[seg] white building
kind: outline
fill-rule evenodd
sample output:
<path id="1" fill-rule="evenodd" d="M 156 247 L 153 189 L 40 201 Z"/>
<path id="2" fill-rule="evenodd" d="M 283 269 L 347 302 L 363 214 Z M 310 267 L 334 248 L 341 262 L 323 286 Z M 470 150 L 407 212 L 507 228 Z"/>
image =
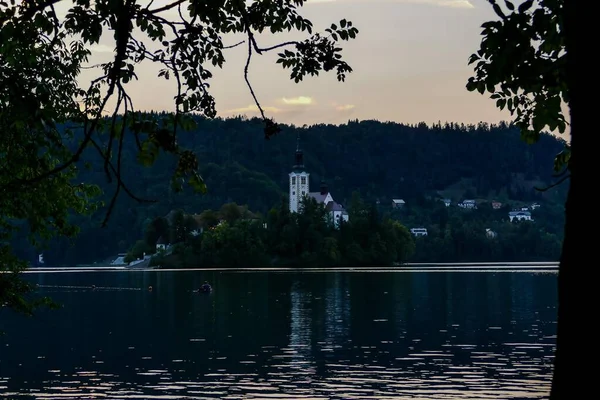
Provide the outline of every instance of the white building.
<path id="1" fill-rule="evenodd" d="M 292 171 L 289 175 L 289 208 L 290 212 L 296 213 L 300 211 L 302 199 L 306 197 L 315 199 L 319 204 L 323 204 L 336 226 L 340 224 L 340 220 L 349 221 L 349 215 L 342 205 L 334 201 L 332 196 L 324 182 L 321 183 L 320 191 L 316 192 L 310 192 L 309 173 L 306 172 L 303 160 L 303 154 L 298 142 L 295 157 L 295 164 Z"/>
<path id="2" fill-rule="evenodd" d="M 413 228 L 409 230 L 412 232 L 411 233 L 415 236 L 427 236 L 428 234 L 428 232 L 426 228 Z"/>
<path id="3" fill-rule="evenodd" d="M 497 237 L 497 233 L 496 232 L 491 230 L 490 228 L 486 228 L 486 236 L 491 239 L 493 239 Z"/>
<path id="4" fill-rule="evenodd" d="M 513 222 L 514 219 L 517 219 L 519 221 L 524 220 L 528 221 L 532 221 L 531 214 L 529 211 L 510 211 L 509 214 L 510 221 Z"/>
<path id="5" fill-rule="evenodd" d="M 449 207 L 451 204 L 451 199 L 447 198 L 443 198 L 445 199 L 442 199 L 442 202 L 446 205 L 444 206 Z"/>
<path id="6" fill-rule="evenodd" d="M 158 251 L 158 252 L 167 250 L 170 245 L 166 239 L 162 236 L 161 235 L 157 241 L 156 247 L 156 251 Z"/>
<path id="7" fill-rule="evenodd" d="M 474 200 L 463 200 L 462 202 L 457 205 L 460 207 L 466 209 L 476 209 L 477 207 L 476 201 Z"/>

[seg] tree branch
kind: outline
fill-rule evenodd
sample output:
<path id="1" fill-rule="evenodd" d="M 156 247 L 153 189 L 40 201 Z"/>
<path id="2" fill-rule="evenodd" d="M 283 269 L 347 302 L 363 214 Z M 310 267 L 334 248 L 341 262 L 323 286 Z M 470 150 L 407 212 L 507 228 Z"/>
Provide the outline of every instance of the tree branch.
<path id="1" fill-rule="evenodd" d="M 542 192 L 545 192 L 559 185 L 571 177 L 571 175 L 570 174 L 563 177 L 559 180 L 553 184 L 545 188 L 541 188 L 535 187 L 535 190 Z"/>
<path id="2" fill-rule="evenodd" d="M 52 6 L 57 3 L 61 2 L 63 0 L 47 0 L 37 4 L 31 5 L 33 3 L 30 1 L 24 1 L 22 6 L 20 7 L 24 8 L 24 12 L 19 16 L 15 18 L 19 19 L 30 19 L 38 12 L 42 11 L 47 7 Z M 4 25 L 8 20 L 3 18 L 0 22 L 0 26 Z M 30 6 L 26 8 L 25 4 L 30 5 Z"/>
<path id="3" fill-rule="evenodd" d="M 54 23 L 54 27 L 55 39 L 58 37 L 59 32 L 59 28 L 61 25 L 57 16 L 55 8 L 54 3 L 50 5 L 51 12 Z"/>
<path id="4" fill-rule="evenodd" d="M 57 174 L 65 170 L 78 161 L 85 148 L 92 140 L 92 135 L 96 128 L 101 116 L 101 114 L 109 99 L 113 94 L 116 81 L 112 80 L 108 90 L 104 98 L 96 116 L 93 121 L 88 131 L 87 126 L 88 119 L 86 114 L 85 118 L 86 122 L 85 124 L 84 139 L 70 159 L 64 163 L 33 178 L 22 180 L 14 180 L 5 185 L 5 187 L 9 187 L 13 185 L 27 185 L 36 183 L 55 174 Z"/>
<path id="5" fill-rule="evenodd" d="M 116 169 L 113 164 L 109 160 L 109 168 L 115 175 L 119 184 L 123 187 L 122 188 L 127 194 L 130 197 L 134 200 L 140 203 L 154 203 L 158 201 L 156 200 L 142 199 L 133 194 L 129 188 L 125 184 L 122 180 L 121 176 L 117 174 Z M 90 143 L 98 150 L 102 157 L 107 157 L 102 150 L 102 147 L 98 144 L 96 140 L 91 139 Z"/>
<path id="6" fill-rule="evenodd" d="M 89 69 L 98 68 L 102 67 L 102 64 L 97 64 L 93 65 L 85 66 L 80 66 L 80 69 Z"/>
<path id="7" fill-rule="evenodd" d="M 249 66 L 251 61 L 253 44 L 252 45 L 253 39 L 253 35 L 248 27 L 248 38 L 249 36 L 248 45 L 248 54 L 246 63 L 244 69 L 244 78 L 252 96 L 257 107 L 264 121 L 267 119 L 265 115 L 264 111 L 259 102 L 251 84 L 248 77 L 249 70 Z"/>
<path id="8" fill-rule="evenodd" d="M 108 162 L 111 157 L 112 144 L 116 134 L 115 131 L 116 122 L 118 114 L 121 104 L 123 100 L 122 91 L 119 84 L 119 91 L 116 105 L 113 114 L 111 124 L 109 130 L 109 137 L 106 152 L 107 156 L 104 161 L 104 170 L 107 177 L 108 183 L 112 183 L 112 179 L 108 167 Z"/>
<path id="9" fill-rule="evenodd" d="M 258 48 L 256 44 L 256 41 L 253 39 L 255 49 L 259 54 L 263 52 L 267 52 L 273 50 L 283 47 L 291 45 L 298 45 L 301 44 L 297 41 L 290 41 L 282 43 L 266 48 Z"/>
<path id="10" fill-rule="evenodd" d="M 120 99 L 125 99 L 124 106 L 124 111 L 122 123 L 119 140 L 117 159 L 117 168 L 116 175 L 120 178 L 121 174 L 122 151 L 125 133 L 126 124 L 128 112 L 128 103 L 125 97 L 126 94 L 124 89 L 120 83 L 118 85 Z M 113 210 L 116 203 L 116 200 L 119 194 L 120 190 L 123 185 L 121 178 L 119 182 L 112 198 L 104 219 L 101 226 L 106 227 L 111 214 Z M 105 164 L 108 160 L 108 158 L 105 158 Z M 118 110 L 118 108 L 116 108 L 115 115 Z M 107 154 L 110 155 L 110 152 Z M 112 136 L 112 130 L 111 133 Z"/>
<path id="11" fill-rule="evenodd" d="M 177 0 L 177 1 L 159 8 L 153 10 L 149 10 L 147 7 L 148 12 L 152 14 L 156 14 L 161 12 L 169 10 L 185 2 L 187 0 Z"/>
<path id="12" fill-rule="evenodd" d="M 244 41 L 246 40 L 243 40 L 235 44 L 226 46 L 223 46 L 222 49 L 229 49 L 234 48 L 246 42 Z"/>

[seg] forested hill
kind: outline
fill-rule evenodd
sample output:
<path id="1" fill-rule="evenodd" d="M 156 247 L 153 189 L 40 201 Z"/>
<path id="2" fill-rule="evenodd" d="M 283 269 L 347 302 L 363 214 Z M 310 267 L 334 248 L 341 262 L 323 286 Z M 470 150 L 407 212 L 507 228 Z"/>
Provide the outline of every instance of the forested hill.
<path id="1" fill-rule="evenodd" d="M 564 187 L 541 194 L 533 188 L 552 183 L 553 158 L 563 147 L 562 141 L 546 134 L 536 145 L 528 145 L 521 141 L 518 130 L 505 124 L 469 126 L 454 124 L 428 126 L 424 123 L 414 126 L 374 121 L 353 121 L 340 126 L 322 124 L 308 127 L 283 126 L 282 132 L 269 140 L 264 140 L 263 125 L 260 120 L 242 118 L 209 120 L 198 118 L 198 127 L 192 132 L 180 133 L 179 143 L 198 154 L 202 173 L 208 185 L 209 194 L 172 193 L 169 180 L 173 170 L 173 160 L 162 156 L 152 168 L 137 165 L 135 149 L 132 142 L 124 156 L 124 180 L 135 194 L 144 198 L 160 200 L 156 203 L 137 204 L 122 194 L 107 228 L 98 227 L 104 215 L 101 210 L 93 218 L 80 220 L 82 232 L 72 247 L 66 240 L 54 244 L 45 254 L 48 263 L 83 263 L 97 261 L 125 251 L 143 235 L 144 228 L 154 217 L 166 215 L 170 210 L 180 208 L 189 213 L 199 213 L 206 209 L 217 209 L 227 201 L 248 205 L 251 210 L 264 213 L 280 202 L 287 191 L 289 173 L 293 163 L 298 133 L 313 191 L 318 189 L 320 180 L 324 179 L 337 202 L 347 204 L 353 191 L 358 191 L 364 199 L 387 204 L 394 198 L 404 199 L 407 203 L 423 201 L 426 197 L 450 197 L 454 202 L 467 198 L 491 199 L 560 204 L 564 199 Z M 93 170 L 82 169 L 81 180 L 99 184 L 109 196 L 115 188 L 106 181 L 101 163 L 96 162 Z"/>

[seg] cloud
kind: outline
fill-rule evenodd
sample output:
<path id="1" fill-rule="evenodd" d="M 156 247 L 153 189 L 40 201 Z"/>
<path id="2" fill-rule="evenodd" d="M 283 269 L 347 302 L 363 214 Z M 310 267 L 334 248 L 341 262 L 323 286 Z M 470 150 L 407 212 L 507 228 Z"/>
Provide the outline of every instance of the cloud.
<path id="1" fill-rule="evenodd" d="M 310 105 L 314 103 L 314 101 L 311 97 L 303 96 L 298 96 L 300 97 L 288 98 L 282 98 L 282 102 L 287 105 L 302 105 L 302 106 L 306 105 Z"/>
<path id="2" fill-rule="evenodd" d="M 441 6 L 456 8 L 468 8 L 470 9 L 475 8 L 472 3 L 468 0 L 445 0 L 443 1 L 438 1 L 434 2 Z"/>
<path id="3" fill-rule="evenodd" d="M 282 97 L 277 102 L 282 106 L 262 106 L 263 109 L 266 114 L 291 115 L 304 113 L 308 108 L 306 107 L 316 104 L 313 98 L 306 96 L 297 96 L 299 97 L 288 98 Z M 225 114 L 234 115 L 252 114 L 257 115 L 259 114 L 259 109 L 255 104 L 251 104 L 246 107 L 231 109 L 224 112 Z"/>
<path id="4" fill-rule="evenodd" d="M 102 44 L 93 44 L 95 45 L 91 45 L 89 49 L 93 52 L 106 53 L 113 53 L 114 51 L 114 47 Z"/>
<path id="5" fill-rule="evenodd" d="M 225 111 L 226 114 L 236 114 L 255 113 L 259 113 L 258 107 L 255 105 L 249 105 L 246 107 L 238 108 Z M 262 107 L 265 112 L 272 113 L 279 113 L 284 111 L 276 107 L 266 106 L 264 106 Z"/>
<path id="6" fill-rule="evenodd" d="M 335 105 L 335 109 L 338 111 L 342 112 L 344 111 L 348 111 L 352 110 L 356 108 L 356 106 L 352 104 L 346 104 L 344 105 Z"/>

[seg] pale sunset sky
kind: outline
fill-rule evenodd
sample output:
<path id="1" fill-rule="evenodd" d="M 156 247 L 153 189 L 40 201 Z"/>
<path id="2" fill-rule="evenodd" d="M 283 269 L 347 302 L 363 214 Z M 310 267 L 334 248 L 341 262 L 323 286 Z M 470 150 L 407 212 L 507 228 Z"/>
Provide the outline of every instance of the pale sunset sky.
<path id="1" fill-rule="evenodd" d="M 319 123 L 345 123 L 350 119 L 372 119 L 410 123 L 441 121 L 471 123 L 510 120 L 510 114 L 498 110 L 488 96 L 466 91 L 465 85 L 472 72 L 472 66 L 467 65 L 468 56 L 479 49 L 481 24 L 496 17 L 487 0 L 310 0 L 299 12 L 314 22 L 315 31 L 320 31 L 344 18 L 351 20 L 360 32 L 356 39 L 342 43 L 344 57 L 354 70 L 343 84 L 338 82 L 334 73 L 323 73 L 318 77 L 309 77 L 297 85 L 289 79 L 289 71 L 275 63 L 277 51 L 262 56 L 254 55 L 250 70 L 250 78 L 259 100 L 270 116 L 281 122 L 299 125 Z M 222 70 L 211 67 L 214 77 L 211 81 L 211 90 L 216 100 L 219 116 L 225 117 L 243 114 L 250 116 L 257 115 L 251 96 L 244 82 L 243 72 L 247 50 L 244 45 L 225 51 L 226 63 Z M 149 62 L 137 68 L 140 81 L 127 85 L 137 109 L 174 111 L 174 81 L 155 77 L 158 69 Z M 105 34 L 102 42 L 94 48 L 91 64 L 110 60 L 113 45 L 111 34 Z M 265 47 L 291 39 L 303 39 L 302 34 L 283 33 L 275 37 L 269 34 L 258 36 L 259 46 Z M 226 45 L 233 44 L 244 37 L 225 38 Z M 156 7 L 171 2 L 167 0 L 154 0 Z M 91 76 L 92 71 L 86 70 L 83 78 Z"/>

